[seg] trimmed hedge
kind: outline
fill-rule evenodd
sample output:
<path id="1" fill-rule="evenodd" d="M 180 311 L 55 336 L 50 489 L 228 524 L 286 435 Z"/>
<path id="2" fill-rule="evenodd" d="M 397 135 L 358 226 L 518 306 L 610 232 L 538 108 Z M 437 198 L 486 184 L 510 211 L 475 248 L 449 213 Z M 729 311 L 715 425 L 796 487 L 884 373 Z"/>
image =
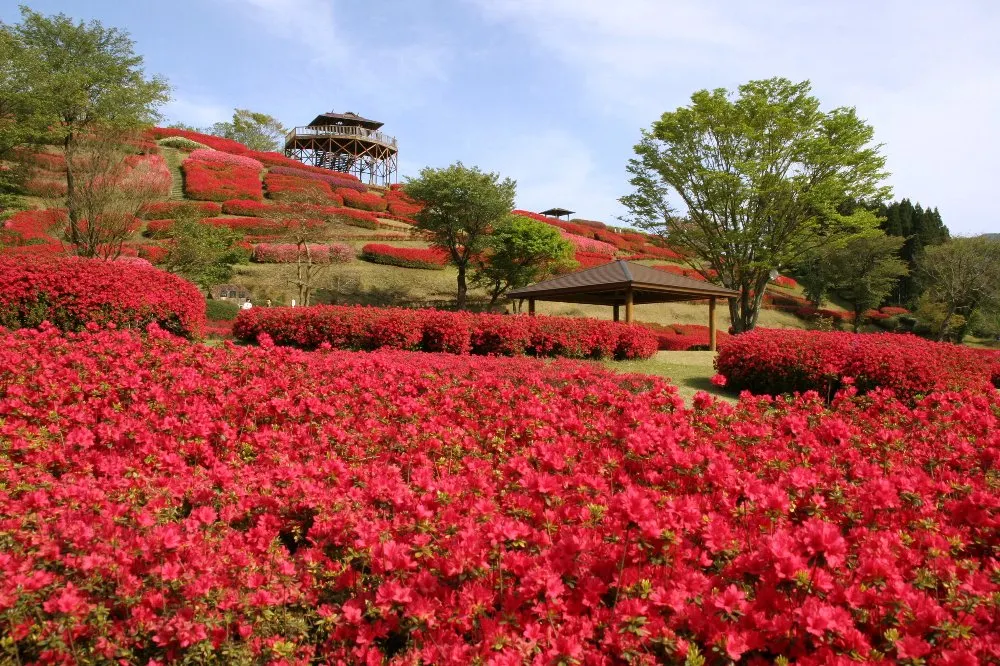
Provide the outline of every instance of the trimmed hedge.
<path id="1" fill-rule="evenodd" d="M 726 377 L 728 388 L 772 395 L 813 390 L 829 397 L 850 380 L 861 394 L 877 388 L 892 389 L 900 398 L 908 399 L 935 391 L 948 390 L 977 389 L 995 379 L 994 374 L 1000 367 L 1000 354 L 952 344 L 933 342 L 912 335 L 883 333 L 875 334 L 768 329 L 760 329 L 731 338 L 722 345 L 716 361 L 716 369 Z"/>
<path id="2" fill-rule="evenodd" d="M 516 316 L 394 308 L 376 308 L 356 306 L 315 306 L 303 308 L 257 308 L 239 313 L 234 328 L 234 337 L 255 342 L 265 335 L 276 344 L 312 349 L 326 345 L 337 348 L 363 350 L 386 348 L 462 354 L 586 358 L 647 359 L 657 352 L 656 339 L 652 332 L 640 325 L 581 318 Z"/>
<path id="3" fill-rule="evenodd" d="M 363 246 L 360 257 L 364 260 L 374 263 L 419 269 L 441 270 L 446 266 L 448 259 L 447 253 L 442 250 L 435 248 L 424 249 L 418 248 L 402 248 L 381 244 L 370 243 Z"/>
<path id="4" fill-rule="evenodd" d="M 1 256 L 0 261 L 0 326 L 11 328 L 36 327 L 46 321 L 63 330 L 79 331 L 89 323 L 110 324 L 125 328 L 144 328 L 152 322 L 172 333 L 188 337 L 200 336 L 205 319 L 205 300 L 195 285 L 175 275 L 152 267 L 144 262 L 111 262 L 79 258 L 49 259 L 39 257 Z"/>

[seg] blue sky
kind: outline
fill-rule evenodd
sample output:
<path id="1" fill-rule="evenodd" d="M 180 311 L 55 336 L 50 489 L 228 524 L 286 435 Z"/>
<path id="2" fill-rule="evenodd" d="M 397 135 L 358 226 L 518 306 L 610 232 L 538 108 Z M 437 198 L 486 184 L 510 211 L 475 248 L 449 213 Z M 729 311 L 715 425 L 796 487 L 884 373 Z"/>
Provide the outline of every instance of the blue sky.
<path id="1" fill-rule="evenodd" d="M 610 221 L 623 212 L 616 200 L 628 191 L 625 164 L 640 133 L 664 111 L 683 105 L 698 88 L 735 87 L 750 79 L 784 76 L 795 80 L 810 79 L 825 108 L 852 106 L 875 127 L 877 141 L 884 143 L 895 194 L 939 208 L 952 233 L 1000 232 L 1000 212 L 988 202 L 1000 174 L 1000 4 L 989 0 L 883 0 L 879 1 L 719 0 L 309 0 L 86 0 L 40 0 L 28 3 L 36 10 L 102 21 L 130 32 L 149 70 L 166 76 L 173 87 L 173 101 L 162 110 L 169 119 L 202 126 L 227 118 L 236 106 L 272 113 L 288 126 L 305 124 L 319 112 L 351 110 L 385 122 L 384 130 L 400 139 L 400 175 L 414 175 L 423 165 L 444 166 L 458 160 L 517 179 L 519 208 L 538 210 L 557 205 L 575 210 L 580 217 Z M 17 8 L 4 2 L 0 18 L 17 22 Z"/>

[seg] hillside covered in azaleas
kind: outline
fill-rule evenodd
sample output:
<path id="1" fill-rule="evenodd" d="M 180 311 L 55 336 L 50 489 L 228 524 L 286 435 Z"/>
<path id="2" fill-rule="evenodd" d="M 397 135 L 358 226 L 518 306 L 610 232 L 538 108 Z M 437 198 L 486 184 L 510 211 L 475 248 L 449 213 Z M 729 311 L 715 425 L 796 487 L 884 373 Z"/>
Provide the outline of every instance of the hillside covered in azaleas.
<path id="1" fill-rule="evenodd" d="M 48 328 L 0 334 L 0 620 L 8 638 L 0 648 L 14 663 L 160 663 L 195 658 L 247 661 L 458 664 L 605 663 L 741 663 L 851 664 L 875 660 L 936 666 L 991 663 L 1000 658 L 997 618 L 1000 503 L 994 481 L 1000 453 L 998 393 L 939 393 L 911 407 L 877 391 L 862 399 L 845 393 L 828 406 L 815 394 L 788 400 L 746 399 L 734 407 L 701 396 L 686 410 L 674 388 L 655 378 L 616 375 L 581 364 L 404 353 L 303 352 L 282 348 L 207 348 L 157 332 L 86 331 L 68 336 Z"/>

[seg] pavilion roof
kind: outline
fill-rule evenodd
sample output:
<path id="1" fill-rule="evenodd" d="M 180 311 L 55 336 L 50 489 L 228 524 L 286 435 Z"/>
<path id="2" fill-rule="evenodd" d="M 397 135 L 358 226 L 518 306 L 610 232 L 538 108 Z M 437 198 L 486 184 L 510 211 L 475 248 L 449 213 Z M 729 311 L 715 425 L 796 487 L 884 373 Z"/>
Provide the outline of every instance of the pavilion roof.
<path id="1" fill-rule="evenodd" d="M 559 217 L 560 216 L 573 214 L 576 211 L 571 211 L 563 208 L 555 207 L 541 212 L 540 214 Z"/>
<path id="2" fill-rule="evenodd" d="M 378 121 L 365 118 L 353 112 L 338 113 L 330 112 L 318 115 L 308 126 L 313 127 L 319 127 L 333 125 L 343 125 L 360 126 L 367 129 L 376 130 L 380 128 L 384 123 Z"/>
<path id="3" fill-rule="evenodd" d="M 717 285 L 658 270 L 638 263 L 622 260 L 562 275 L 510 292 L 510 298 L 607 305 L 624 304 L 626 290 L 631 288 L 634 304 L 651 303 L 738 297 L 739 292 Z"/>

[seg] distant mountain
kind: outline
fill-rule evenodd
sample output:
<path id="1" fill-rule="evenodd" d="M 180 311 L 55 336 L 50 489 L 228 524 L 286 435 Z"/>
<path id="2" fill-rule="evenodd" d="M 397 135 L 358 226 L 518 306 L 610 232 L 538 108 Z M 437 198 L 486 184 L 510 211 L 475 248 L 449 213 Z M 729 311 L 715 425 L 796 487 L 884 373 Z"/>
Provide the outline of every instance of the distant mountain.
<path id="1" fill-rule="evenodd" d="M 996 240 L 1000 240 L 1000 233 L 992 233 L 988 234 L 984 234 L 985 237 Z"/>

